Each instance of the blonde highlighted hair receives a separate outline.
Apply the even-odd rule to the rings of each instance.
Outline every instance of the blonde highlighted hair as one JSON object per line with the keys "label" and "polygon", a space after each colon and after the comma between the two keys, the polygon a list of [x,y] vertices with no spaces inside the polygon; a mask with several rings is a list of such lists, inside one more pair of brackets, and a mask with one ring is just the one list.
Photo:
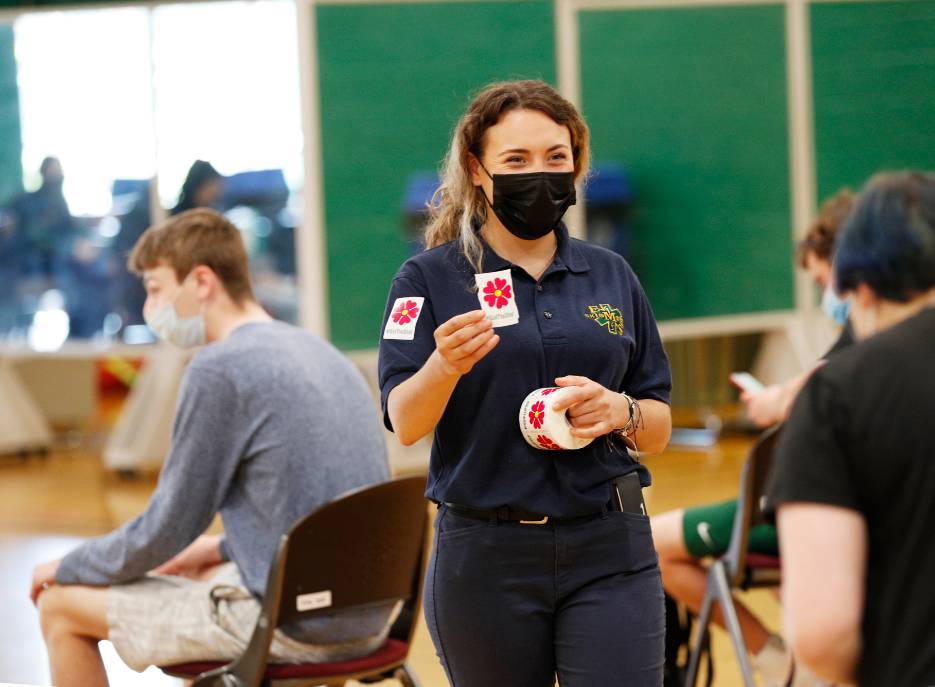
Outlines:
{"label": "blonde highlighted hair", "polygon": [[427,249],[456,240],[460,241],[461,252],[477,271],[481,271],[483,248],[475,230],[486,221],[487,206],[483,191],[472,183],[470,163],[471,156],[481,161],[486,130],[496,124],[503,115],[510,111],[525,109],[542,112],[558,124],[569,128],[576,182],[587,174],[590,161],[589,132],[586,124],[575,106],[545,82],[538,79],[492,83],[484,88],[476,95],[457,125],[441,172],[441,183],[429,205],[429,220],[425,232],[425,244]]}

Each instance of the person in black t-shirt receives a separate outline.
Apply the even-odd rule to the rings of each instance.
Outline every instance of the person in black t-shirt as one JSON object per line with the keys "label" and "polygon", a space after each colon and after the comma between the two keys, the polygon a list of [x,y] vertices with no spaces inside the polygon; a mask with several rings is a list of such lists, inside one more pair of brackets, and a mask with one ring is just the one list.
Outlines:
{"label": "person in black t-shirt", "polygon": [[935,685],[935,547],[931,546],[935,520],[935,389],[935,173],[903,172],[879,175],[866,185],[840,236],[835,261],[836,288],[851,301],[850,316],[859,344],[838,354],[813,375],[797,399],[782,435],[768,493],[770,509],[777,509],[782,554],[785,631],[798,659],[825,680],[866,685]]}
{"label": "person in black t-shirt", "polygon": [[[700,613],[707,583],[706,559],[723,555],[729,547],[737,506],[737,496],[731,499],[668,511],[652,517],[652,530],[666,593],[696,614]],[[832,290],[832,258],[839,229],[853,207],[854,195],[849,189],[843,189],[825,201],[804,237],[795,247],[798,266],[807,271],[816,287],[823,291],[822,308],[828,317],[843,326],[839,338],[821,360],[800,374],[780,384],[773,384],[755,392],[744,392],[740,398],[747,404],[750,419],[763,428],[786,420],[795,398],[815,369],[829,357],[844,349],[853,342],[847,315],[847,305]],[[752,667],[765,687],[809,687],[815,683],[814,676],[793,664],[791,651],[779,634],[775,634],[737,597],[735,606]],[[778,556],[777,532],[771,524],[761,524],[750,531],[748,551],[773,556]],[[713,617],[715,623],[723,627],[721,612],[717,608]]]}

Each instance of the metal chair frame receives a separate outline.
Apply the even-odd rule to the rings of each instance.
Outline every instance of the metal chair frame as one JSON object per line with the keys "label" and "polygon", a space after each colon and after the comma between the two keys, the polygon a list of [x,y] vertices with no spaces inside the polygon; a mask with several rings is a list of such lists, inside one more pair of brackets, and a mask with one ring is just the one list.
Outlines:
{"label": "metal chair frame", "polygon": [[714,602],[718,602],[722,611],[727,631],[731,639],[745,686],[752,687],[756,685],[734,603],[733,590],[738,589],[744,590],[758,587],[779,586],[781,579],[778,569],[751,568],[748,562],[748,542],[750,529],[765,522],[764,511],[766,485],[781,428],[781,424],[762,433],[750,451],[742,470],[737,506],[729,548],[725,554],[711,563],[708,569],[705,594],[695,636],[692,642],[689,664],[685,683],[687,687],[695,687],[705,640],[708,636]]}

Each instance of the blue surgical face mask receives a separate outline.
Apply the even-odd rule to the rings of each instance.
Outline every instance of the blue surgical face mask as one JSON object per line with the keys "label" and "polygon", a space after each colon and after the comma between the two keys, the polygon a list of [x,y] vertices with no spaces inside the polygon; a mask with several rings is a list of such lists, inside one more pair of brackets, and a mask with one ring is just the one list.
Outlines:
{"label": "blue surgical face mask", "polygon": [[202,345],[206,343],[205,322],[202,314],[187,318],[180,318],[175,309],[175,304],[184,287],[184,282],[170,302],[164,305],[148,316],[144,312],[144,319],[151,330],[161,339],[183,349]]}
{"label": "blue surgical face mask", "polygon": [[849,301],[841,299],[829,285],[824,291],[821,306],[825,314],[839,325],[843,326],[847,324],[850,307]]}

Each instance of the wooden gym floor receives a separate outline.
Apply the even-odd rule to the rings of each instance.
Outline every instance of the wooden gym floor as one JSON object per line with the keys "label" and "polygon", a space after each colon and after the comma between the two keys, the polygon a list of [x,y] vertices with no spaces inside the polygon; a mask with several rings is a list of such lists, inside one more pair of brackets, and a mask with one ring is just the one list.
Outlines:
{"label": "wooden gym floor", "polygon": [[[84,538],[105,533],[142,511],[156,483],[153,476],[127,482],[103,469],[99,456],[103,436],[100,429],[62,443],[47,459],[0,457],[0,650],[0,682],[50,684],[45,653],[34,609],[28,599],[29,577],[33,565],[64,554]],[[734,497],[740,470],[751,438],[724,438],[717,445],[707,450],[680,450],[675,447],[646,461],[653,473],[655,486],[647,491],[649,512],[659,513],[669,509]],[[423,621],[420,625],[410,659],[424,687],[443,687],[447,684]],[[101,644],[113,686],[165,686],[182,684],[151,669],[142,676],[126,669],[107,642]],[[716,685],[723,687],[742,684],[726,635],[716,631],[714,637]],[[748,602],[770,627],[778,627],[778,604],[771,592],[761,590],[746,594]],[[397,684],[389,680],[384,687]]]}

